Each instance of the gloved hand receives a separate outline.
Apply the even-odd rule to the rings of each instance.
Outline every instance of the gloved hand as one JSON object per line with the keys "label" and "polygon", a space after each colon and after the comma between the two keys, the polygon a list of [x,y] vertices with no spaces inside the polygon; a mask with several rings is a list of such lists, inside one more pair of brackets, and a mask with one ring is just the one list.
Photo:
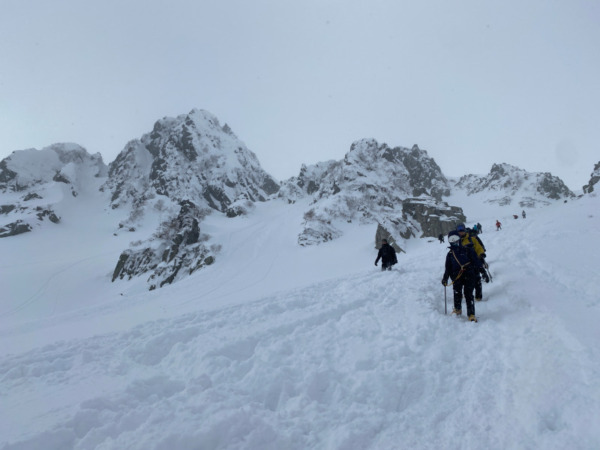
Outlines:
{"label": "gloved hand", "polygon": [[482,277],[486,283],[489,283],[490,280],[488,275],[487,272],[483,271],[482,273]]}
{"label": "gloved hand", "polygon": [[447,278],[443,278],[445,279],[442,279],[441,283],[443,284],[441,285],[447,286],[448,279]]}
{"label": "gloved hand", "polygon": [[376,267],[378,264],[376,261],[375,263],[374,263]]}

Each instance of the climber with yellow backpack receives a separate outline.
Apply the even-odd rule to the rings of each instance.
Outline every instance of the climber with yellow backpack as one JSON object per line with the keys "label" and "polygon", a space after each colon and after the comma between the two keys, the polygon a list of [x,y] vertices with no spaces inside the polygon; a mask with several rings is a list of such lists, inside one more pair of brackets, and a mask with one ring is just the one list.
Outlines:
{"label": "climber with yellow backpack", "polygon": [[483,297],[482,290],[482,285],[481,278],[483,278],[487,284],[490,280],[490,279],[486,270],[489,266],[485,260],[486,256],[486,249],[478,234],[471,229],[465,227],[464,223],[459,223],[456,228],[456,230],[461,240],[461,245],[467,247],[472,247],[480,260],[483,267],[478,274],[475,284],[475,301],[481,301]]}
{"label": "climber with yellow backpack", "polygon": [[461,239],[457,231],[451,231],[448,235],[448,241],[450,245],[445,264],[445,271],[442,280],[443,286],[448,286],[449,277],[452,281],[454,304],[454,308],[452,313],[458,316],[462,315],[462,298],[464,294],[466,304],[467,314],[469,321],[478,322],[475,313],[475,305],[473,292],[480,273],[483,267],[481,261],[473,248],[461,245]]}

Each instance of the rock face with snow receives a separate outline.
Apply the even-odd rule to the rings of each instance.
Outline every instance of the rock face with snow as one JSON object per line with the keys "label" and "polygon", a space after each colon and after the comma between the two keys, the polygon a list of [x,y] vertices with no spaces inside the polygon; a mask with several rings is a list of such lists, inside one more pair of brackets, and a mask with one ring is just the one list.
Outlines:
{"label": "rock face with snow", "polygon": [[180,203],[180,212],[173,220],[163,223],[147,247],[139,249],[128,249],[121,254],[114,271],[112,280],[128,278],[142,274],[150,273],[148,280],[150,290],[172,283],[177,279],[190,274],[203,267],[211,264],[215,261],[212,253],[203,242],[206,238],[201,234],[199,220],[201,213],[192,202],[185,200]]}
{"label": "rock face with snow", "polygon": [[600,181],[600,162],[599,162],[594,166],[594,170],[590,176],[590,180],[587,185],[583,185],[583,192],[586,193],[590,193],[594,191],[594,188],[596,184]]}
{"label": "rock face with snow", "polygon": [[3,203],[0,207],[0,216],[4,223],[0,228],[0,237],[7,237],[31,231],[46,220],[56,224],[61,220],[54,210],[56,205],[66,197],[76,197],[84,190],[88,189],[90,179],[106,177],[108,170],[100,154],[91,155],[82,147],[76,144],[53,144],[41,150],[32,149],[16,151],[0,162],[0,191],[3,195]]}
{"label": "rock face with snow", "polygon": [[343,222],[379,223],[393,236],[405,238],[416,236],[436,236],[453,228],[456,222],[465,220],[460,208],[452,208],[441,200],[443,195],[448,195],[450,191],[449,184],[436,162],[415,145],[411,149],[400,147],[391,148],[372,139],[365,139],[354,143],[343,160],[323,162],[312,166],[302,166],[299,175],[283,183],[279,195],[291,202],[307,197],[312,199],[312,206],[304,215],[304,229],[297,241],[302,245],[316,244],[334,239],[340,235],[339,224]]}
{"label": "rock face with snow", "polygon": [[496,193],[497,197],[485,200],[491,203],[496,203],[501,206],[513,204],[517,204],[521,207],[534,207],[538,205],[548,205],[553,201],[576,197],[574,193],[567,187],[561,179],[548,173],[531,173],[508,164],[494,164],[487,176],[467,175],[460,178],[455,187],[464,191],[469,195],[474,195],[485,192],[488,197],[490,193]]}
{"label": "rock face with snow", "polygon": [[178,204],[181,200],[190,200],[200,208],[205,207],[232,215],[244,210],[238,206],[246,202],[265,201],[280,189],[276,180],[264,171],[255,155],[236,137],[227,125],[221,126],[217,118],[204,110],[193,110],[188,114],[172,118],[166,117],[156,122],[152,131],[138,140],[132,140],[109,166],[109,179],[104,188],[110,190],[112,207],[116,208],[124,204],[139,206],[158,196]]}
{"label": "rock face with snow", "polygon": [[148,210],[161,209],[168,218],[159,227],[159,231],[144,243],[122,253],[114,271],[113,280],[150,274],[148,280],[151,289],[162,286],[213,262],[215,252],[206,247],[207,235],[201,240],[200,223],[203,216],[215,210],[231,217],[243,214],[252,209],[254,202],[266,201],[279,190],[279,184],[263,170],[257,158],[233,133],[227,125],[221,126],[217,118],[203,110],[192,110],[189,114],[157,121],[152,131],[141,138],[128,143],[109,168],[109,179],[102,188],[111,192],[111,208],[130,208],[130,217],[120,226],[134,229],[137,221],[141,220]]}

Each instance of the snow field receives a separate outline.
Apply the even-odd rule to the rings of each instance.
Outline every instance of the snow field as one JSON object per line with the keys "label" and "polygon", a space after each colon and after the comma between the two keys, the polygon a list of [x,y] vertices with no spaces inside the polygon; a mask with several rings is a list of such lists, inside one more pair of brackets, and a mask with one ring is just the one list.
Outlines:
{"label": "snow field", "polygon": [[[596,198],[532,213],[526,221],[503,222],[503,230],[497,233],[488,224],[483,236],[494,281],[484,285],[484,301],[476,303],[477,324],[444,314],[444,288],[440,282],[447,247],[430,238],[409,242],[393,271],[385,273],[374,267],[373,230],[346,230],[345,238],[310,249],[297,249],[289,232],[296,219],[261,208],[254,217],[206,225],[223,238],[222,266],[209,268],[173,286],[149,293],[123,291],[123,285],[109,284],[125,293],[124,298],[58,315],[4,329],[3,343],[10,347],[11,337],[18,343],[0,359],[0,449],[26,449],[384,449],[407,448],[430,449],[592,449],[600,447],[600,389],[598,339],[599,300],[595,290],[599,220],[595,216]],[[41,307],[59,288],[49,282],[30,306]],[[31,323],[41,323],[35,343],[48,336],[50,345],[28,347],[20,341],[35,336]],[[64,331],[60,341],[47,335],[54,318]],[[452,291],[447,289],[448,313],[452,310]],[[578,222],[579,233],[572,233],[572,221]],[[117,327],[111,324],[119,316],[124,323]]]}

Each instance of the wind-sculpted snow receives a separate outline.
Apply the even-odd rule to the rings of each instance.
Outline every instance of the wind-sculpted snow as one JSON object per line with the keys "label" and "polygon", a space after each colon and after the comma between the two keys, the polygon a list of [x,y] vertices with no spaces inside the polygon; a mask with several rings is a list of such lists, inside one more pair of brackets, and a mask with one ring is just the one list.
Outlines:
{"label": "wind-sculpted snow", "polygon": [[[600,447],[600,353],[598,349],[600,308],[595,275],[600,264],[598,198],[592,194],[569,204],[556,204],[523,220],[507,222],[502,231],[483,231],[493,282],[484,285],[484,301],[476,303],[477,324],[444,314],[444,289],[440,283],[447,248],[433,239],[413,240],[392,272],[382,272],[371,264],[376,254],[367,233],[356,234],[353,246],[342,238],[314,248],[293,247],[288,225],[296,219],[264,205],[264,227],[257,216],[227,221],[239,251],[223,256],[229,271],[196,274],[185,283],[145,294],[138,302],[122,301],[114,317],[137,324],[117,331],[85,335],[85,330],[101,322],[111,310],[85,309],[70,317],[58,316],[56,326],[80,336],[57,340],[47,330],[49,315],[34,332],[47,336],[49,344],[24,351],[11,351],[10,347],[23,340],[18,328],[2,327],[0,337],[7,353],[0,358],[0,446],[3,450],[62,449],[322,449],[367,450],[401,448],[430,449],[532,448],[589,450]],[[281,290],[278,281],[305,279],[306,284]],[[568,224],[575,219],[581,232],[573,234]],[[494,219],[473,216],[487,228]],[[252,296],[258,279],[264,296]],[[502,220],[511,210],[499,208],[496,212]],[[147,322],[130,313],[130,309],[148,317]],[[357,269],[356,258],[364,259],[364,268]],[[322,274],[318,282],[310,283],[314,273]],[[328,279],[322,275],[327,271],[338,274]]]}

